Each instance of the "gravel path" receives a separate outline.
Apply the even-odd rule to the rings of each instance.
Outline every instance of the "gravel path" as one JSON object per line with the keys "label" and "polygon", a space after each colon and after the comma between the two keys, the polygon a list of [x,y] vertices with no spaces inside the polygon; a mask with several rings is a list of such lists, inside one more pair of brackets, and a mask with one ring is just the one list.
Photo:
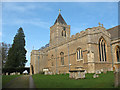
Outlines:
{"label": "gravel path", "polygon": [[11,81],[2,88],[35,88],[34,82],[31,75],[23,75],[19,77],[18,77]]}

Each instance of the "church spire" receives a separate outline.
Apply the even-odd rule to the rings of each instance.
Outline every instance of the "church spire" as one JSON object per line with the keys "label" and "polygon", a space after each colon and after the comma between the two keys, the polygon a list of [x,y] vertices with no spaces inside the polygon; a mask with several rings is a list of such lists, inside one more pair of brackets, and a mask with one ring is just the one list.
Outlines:
{"label": "church spire", "polygon": [[59,23],[67,25],[67,24],[63,18],[60,12],[61,10],[60,8],[59,10],[59,14],[54,24]]}

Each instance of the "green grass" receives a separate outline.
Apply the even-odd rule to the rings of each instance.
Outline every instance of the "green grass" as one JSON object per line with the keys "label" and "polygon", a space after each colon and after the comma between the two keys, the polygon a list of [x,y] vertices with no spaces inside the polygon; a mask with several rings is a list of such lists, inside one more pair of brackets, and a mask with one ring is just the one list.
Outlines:
{"label": "green grass", "polygon": [[3,86],[15,78],[21,75],[2,75],[2,86]]}
{"label": "green grass", "polygon": [[58,75],[44,75],[36,74],[32,76],[34,80],[35,86],[38,88],[114,88],[114,76],[113,72],[106,72],[108,73],[104,74],[103,73],[99,75],[99,77],[94,79],[93,76],[93,74],[86,74],[86,79],[80,79],[78,80],[70,79],[68,74],[66,75],[60,75],[62,74]]}

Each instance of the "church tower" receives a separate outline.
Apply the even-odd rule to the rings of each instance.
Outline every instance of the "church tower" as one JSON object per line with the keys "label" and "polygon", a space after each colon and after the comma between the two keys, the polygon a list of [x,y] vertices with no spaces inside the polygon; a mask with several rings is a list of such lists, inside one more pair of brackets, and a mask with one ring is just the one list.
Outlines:
{"label": "church tower", "polygon": [[50,46],[53,45],[59,44],[61,42],[66,40],[70,38],[70,25],[67,25],[67,24],[63,18],[60,12],[60,11],[59,9],[59,14],[53,26],[50,27]]}

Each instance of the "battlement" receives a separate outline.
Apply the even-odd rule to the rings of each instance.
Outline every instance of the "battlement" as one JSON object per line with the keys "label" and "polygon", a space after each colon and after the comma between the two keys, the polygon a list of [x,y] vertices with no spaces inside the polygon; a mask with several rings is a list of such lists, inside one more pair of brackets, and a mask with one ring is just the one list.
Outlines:
{"label": "battlement", "polygon": [[84,36],[93,34],[98,33],[103,33],[107,35],[109,38],[111,36],[110,33],[108,33],[106,29],[104,27],[100,26],[96,27],[95,27],[84,29],[86,30],[79,32],[81,33],[76,33],[76,34],[71,36],[70,38],[57,43],[58,44],[51,45],[50,47],[44,48],[41,50],[39,51],[41,52],[45,52],[49,50],[57,47],[68,43],[79,38],[84,37]]}

